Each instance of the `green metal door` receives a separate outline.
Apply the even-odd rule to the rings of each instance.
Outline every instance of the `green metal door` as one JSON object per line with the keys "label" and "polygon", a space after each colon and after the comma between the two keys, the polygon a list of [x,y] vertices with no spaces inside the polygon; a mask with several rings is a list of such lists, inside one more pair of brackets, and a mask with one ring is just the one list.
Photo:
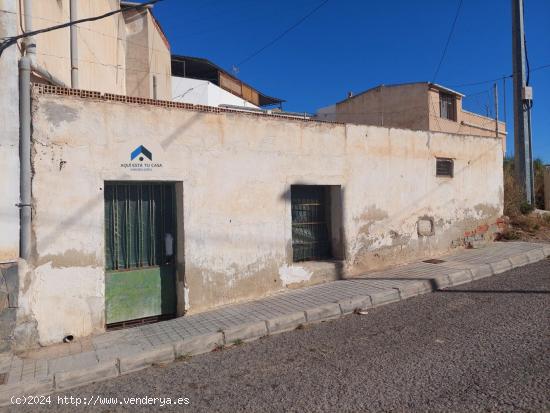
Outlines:
{"label": "green metal door", "polygon": [[106,305],[106,324],[111,324],[157,316],[167,316],[176,314],[176,293],[175,270],[176,232],[175,189],[173,184],[155,183],[123,182],[125,183],[105,183],[105,233],[106,255],[106,283],[105,287]]}

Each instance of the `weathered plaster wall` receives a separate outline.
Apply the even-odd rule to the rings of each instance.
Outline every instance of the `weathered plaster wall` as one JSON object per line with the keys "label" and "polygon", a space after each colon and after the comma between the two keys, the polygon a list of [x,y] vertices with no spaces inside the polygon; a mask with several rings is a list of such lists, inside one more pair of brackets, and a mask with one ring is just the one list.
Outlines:
{"label": "weathered plaster wall", "polygon": [[[185,282],[186,307],[191,312],[265,295],[278,289],[306,285],[404,261],[413,257],[439,255],[465,236],[463,232],[494,221],[502,214],[502,145],[496,139],[354,125],[331,124],[234,113],[212,113],[48,95],[35,96],[34,118],[33,191],[35,210],[33,221],[36,249],[31,271],[22,283],[20,305],[37,320],[40,343],[59,341],[65,334],[84,335],[103,328],[104,279],[103,184],[109,180],[157,180],[182,182],[184,239],[183,243],[185,274],[178,274],[180,283]],[[292,263],[291,239],[290,184],[341,185],[344,258],[340,263]],[[153,162],[163,164],[148,171],[132,171],[120,165],[128,162],[131,150],[143,144],[153,153]],[[455,178],[434,177],[436,156],[455,158]],[[434,236],[418,236],[418,217],[428,217],[434,221]]]}
{"label": "weathered plaster wall", "polygon": [[[19,210],[16,205],[19,201],[19,112],[18,107],[19,103],[18,80],[18,50],[16,46],[12,46],[4,51],[0,60],[0,112],[0,187],[1,191],[0,202],[0,263],[18,260],[19,252]],[[10,36],[17,32],[16,0],[0,0],[0,38]]]}
{"label": "weathered plaster wall", "polygon": [[[125,75],[125,30],[124,21],[121,15],[117,14],[103,19],[91,22],[85,22],[77,25],[79,76],[79,88],[84,89],[119,94],[126,94]],[[37,63],[69,86],[71,81],[70,38],[70,28],[40,34],[35,37],[36,43]],[[70,21],[70,0],[34,0],[32,4],[32,19],[33,31]],[[119,0],[78,0],[77,5],[77,15],[79,19],[100,15],[119,8]],[[23,7],[21,13],[26,13]],[[17,31],[21,30],[17,24]]]}

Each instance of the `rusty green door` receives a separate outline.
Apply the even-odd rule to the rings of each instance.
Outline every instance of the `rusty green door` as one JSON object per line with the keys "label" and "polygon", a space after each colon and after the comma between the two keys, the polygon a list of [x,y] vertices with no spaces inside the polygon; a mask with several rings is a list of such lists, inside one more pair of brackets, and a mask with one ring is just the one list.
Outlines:
{"label": "rusty green door", "polygon": [[175,189],[173,184],[165,183],[131,182],[114,182],[105,184],[105,227],[106,279],[105,286],[106,308],[106,325],[158,316],[168,316],[176,314],[175,263],[176,237]]}

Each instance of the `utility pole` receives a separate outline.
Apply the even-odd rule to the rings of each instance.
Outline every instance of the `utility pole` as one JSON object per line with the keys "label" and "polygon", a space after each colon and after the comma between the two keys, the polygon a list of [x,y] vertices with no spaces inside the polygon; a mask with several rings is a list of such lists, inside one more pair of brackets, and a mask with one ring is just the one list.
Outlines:
{"label": "utility pole", "polygon": [[494,93],[494,101],[495,121],[495,129],[496,137],[498,140],[499,136],[499,126],[498,121],[499,123],[498,108],[498,88],[497,83],[494,83],[493,91]]}
{"label": "utility pole", "polygon": [[532,90],[527,81],[525,38],[524,31],[523,0],[512,0],[512,49],[513,71],[514,113],[514,137],[515,159],[515,172],[518,183],[523,188],[524,196],[524,200],[529,204],[534,205],[534,181],[532,157],[532,143],[530,121],[530,112],[532,100]]}

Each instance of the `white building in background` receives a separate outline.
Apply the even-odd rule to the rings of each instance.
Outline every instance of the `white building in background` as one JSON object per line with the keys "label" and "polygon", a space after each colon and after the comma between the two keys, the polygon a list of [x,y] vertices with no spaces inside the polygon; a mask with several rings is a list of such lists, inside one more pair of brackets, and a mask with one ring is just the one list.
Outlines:
{"label": "white building in background", "polygon": [[268,96],[251,87],[207,59],[186,56],[172,55],[172,100],[179,102],[211,106],[237,106],[257,109],[266,106],[280,106],[283,100]]}
{"label": "white building in background", "polygon": [[203,105],[212,106],[228,105],[252,108],[257,108],[259,107],[227,91],[207,80],[201,80],[197,79],[172,76],[172,100],[179,102]]}

